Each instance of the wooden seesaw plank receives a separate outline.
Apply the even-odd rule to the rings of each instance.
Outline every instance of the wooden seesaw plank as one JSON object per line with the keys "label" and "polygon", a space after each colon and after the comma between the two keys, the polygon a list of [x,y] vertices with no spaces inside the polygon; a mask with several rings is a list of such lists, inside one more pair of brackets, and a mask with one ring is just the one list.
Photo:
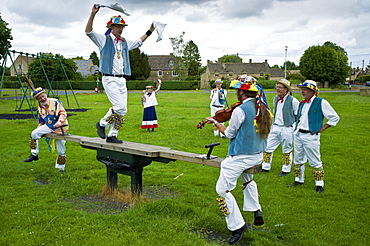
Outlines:
{"label": "wooden seesaw plank", "polygon": [[[56,133],[44,134],[44,136],[50,138],[80,143],[81,146],[93,149],[105,149],[113,151],[148,157],[158,157],[189,162],[199,164],[220,168],[220,164],[225,159],[217,157],[210,159],[203,158],[205,155],[174,150],[168,147],[157,146],[153,145],[130,142],[125,141],[121,144],[113,143],[107,143],[105,139],[97,138],[86,137],[68,134],[64,135],[54,134]],[[245,170],[244,173],[254,174],[262,171],[262,165],[257,165],[253,167]]]}
{"label": "wooden seesaw plank", "polygon": [[114,143],[107,143],[104,139],[79,136],[69,134],[63,135],[53,133],[43,135],[46,137],[61,140],[63,140],[80,143],[81,146],[86,147],[93,149],[105,149],[125,153],[148,157],[159,157],[190,162],[200,164],[216,167],[220,167],[220,164],[223,159],[221,158],[215,158],[211,159],[199,158],[200,154],[179,151],[173,150],[171,148],[146,144],[137,143],[124,141],[120,144]]}

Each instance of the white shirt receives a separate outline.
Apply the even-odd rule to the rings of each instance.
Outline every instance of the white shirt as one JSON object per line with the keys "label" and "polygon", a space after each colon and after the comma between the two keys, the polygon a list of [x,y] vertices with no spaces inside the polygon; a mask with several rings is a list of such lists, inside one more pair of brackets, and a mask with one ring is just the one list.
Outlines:
{"label": "white shirt", "polygon": [[223,93],[220,93],[220,90],[217,89],[217,91],[212,90],[211,93],[210,97],[211,101],[210,107],[214,106],[225,106],[221,104],[219,100],[220,99],[226,100],[227,92],[226,90],[221,88],[222,91],[223,89]]}
{"label": "white shirt", "polygon": [[[122,74],[122,70],[124,72],[122,58],[123,60],[122,49],[122,41],[119,40],[117,44],[116,41],[116,37],[111,33],[109,34],[112,39],[115,46],[116,51],[115,54],[113,61],[113,69],[112,74]],[[89,33],[87,33],[87,36],[98,46],[99,50],[100,51],[101,51],[105,44],[106,40],[106,36],[103,34],[98,34],[93,30]],[[127,43],[128,50],[131,50],[140,47],[143,43],[140,38],[136,40],[133,40],[125,39]],[[118,58],[118,51],[122,52],[120,58]]]}
{"label": "white shirt", "polygon": [[[243,110],[238,107],[237,107],[233,110],[232,115],[232,116],[230,120],[229,125],[226,129],[224,133],[227,138],[232,139],[236,137],[237,132],[244,121],[245,119],[245,115]],[[241,103],[245,103],[248,101],[256,99],[254,98],[247,98]]]}
{"label": "white shirt", "polygon": [[[287,94],[283,97],[283,101],[282,103],[280,102],[277,103],[275,113],[274,119],[274,123],[280,126],[282,126],[284,125],[283,114],[283,107],[286,101],[286,98],[288,94]],[[299,102],[294,96],[293,99],[292,104],[293,110],[293,114],[296,115],[297,115],[298,112]]]}
{"label": "white shirt", "polygon": [[[324,116],[328,121],[325,123],[331,126],[335,126],[338,122],[340,118],[333,108],[331,106],[327,100],[323,99],[322,100],[322,105],[321,103],[322,111]],[[309,130],[308,112],[310,107],[311,107],[313,101],[316,97],[317,96],[313,96],[310,100],[310,102],[308,103],[304,103],[299,121],[297,128],[297,129],[308,130]]]}

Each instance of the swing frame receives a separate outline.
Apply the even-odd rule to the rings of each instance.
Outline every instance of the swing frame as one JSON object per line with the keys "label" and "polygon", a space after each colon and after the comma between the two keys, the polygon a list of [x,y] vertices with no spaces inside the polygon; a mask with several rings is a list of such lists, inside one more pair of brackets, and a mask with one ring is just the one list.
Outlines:
{"label": "swing frame", "polygon": [[[4,81],[6,66],[7,58],[10,58],[11,66],[13,68],[19,82],[20,88],[23,94],[19,107],[14,111],[23,111],[22,106],[25,101],[27,102],[29,109],[36,120],[37,114],[31,104],[29,94],[31,89],[22,82],[22,76],[26,76],[22,70],[23,66],[21,65],[21,75],[17,70],[15,63],[15,59],[12,58],[11,53],[13,53],[13,57],[17,52],[20,56],[22,65],[23,59],[23,55],[25,55],[28,63],[29,56],[33,56],[33,65],[32,70],[28,69],[28,76],[31,80],[37,63],[39,63],[41,67],[47,83],[47,95],[52,95],[52,97],[56,97],[52,86],[56,77],[58,73],[59,68],[61,68],[63,77],[65,80],[62,81],[68,82],[69,88],[72,92],[73,96],[78,107],[80,107],[71,84],[61,60],[59,57],[54,57],[46,56],[41,53],[35,54],[26,53],[13,50],[7,50],[3,60],[2,67],[2,73],[0,87],[0,94],[1,94]],[[41,58],[53,59],[57,61],[53,74],[51,82],[46,72]],[[64,83],[64,91],[68,107],[70,106],[69,101],[66,85],[66,83]]]}

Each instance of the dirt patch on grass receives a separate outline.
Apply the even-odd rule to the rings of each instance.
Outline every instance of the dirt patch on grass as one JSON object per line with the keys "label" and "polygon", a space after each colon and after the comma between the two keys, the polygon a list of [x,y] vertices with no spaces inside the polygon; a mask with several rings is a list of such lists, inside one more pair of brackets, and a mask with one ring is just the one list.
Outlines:
{"label": "dirt patch on grass", "polygon": [[149,202],[153,200],[157,200],[175,197],[175,193],[171,191],[165,187],[161,187],[154,186],[150,187],[143,187],[143,194],[137,197],[133,197],[131,191],[122,189],[118,189],[114,191],[108,190],[110,189],[104,186],[100,194],[89,195],[87,196],[75,197],[64,199],[69,203],[73,205],[76,209],[91,213],[116,214],[123,213],[128,209],[134,207],[136,204],[144,202]]}

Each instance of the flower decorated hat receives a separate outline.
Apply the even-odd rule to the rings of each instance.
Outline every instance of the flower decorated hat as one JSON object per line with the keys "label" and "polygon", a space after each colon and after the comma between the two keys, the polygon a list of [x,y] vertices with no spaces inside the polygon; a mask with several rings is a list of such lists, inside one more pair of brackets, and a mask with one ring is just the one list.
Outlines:
{"label": "flower decorated hat", "polygon": [[113,16],[108,22],[106,27],[109,28],[110,28],[110,26],[114,24],[119,25],[127,26],[127,25],[120,15],[116,16]]}
{"label": "flower decorated hat", "polygon": [[[245,90],[248,91],[254,91],[258,92],[260,89],[258,84],[256,83],[257,81],[254,77],[245,75],[240,75],[242,76],[239,76],[238,80],[234,80],[230,83],[230,87],[232,88]],[[262,90],[262,87],[261,88]]]}
{"label": "flower decorated hat", "polygon": [[307,88],[312,90],[316,92],[320,91],[319,90],[317,86],[317,83],[315,81],[311,80],[307,80],[302,83],[302,84],[296,86],[303,88]]}

